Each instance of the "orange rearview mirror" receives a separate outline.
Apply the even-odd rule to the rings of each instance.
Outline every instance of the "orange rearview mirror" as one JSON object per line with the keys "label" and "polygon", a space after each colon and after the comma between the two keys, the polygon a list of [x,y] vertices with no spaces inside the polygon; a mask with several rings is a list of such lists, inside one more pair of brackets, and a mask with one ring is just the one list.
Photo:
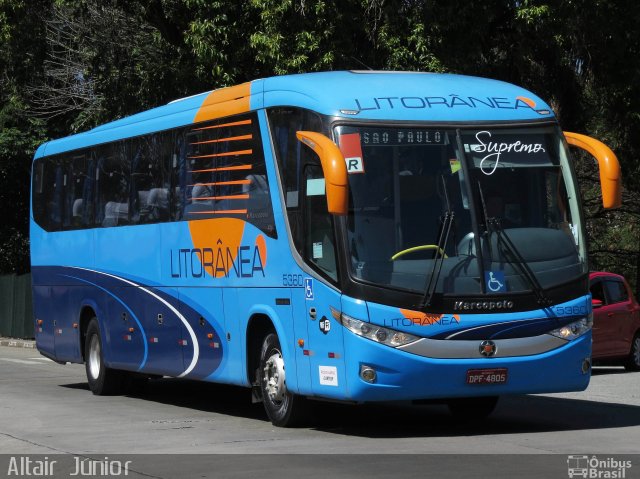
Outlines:
{"label": "orange rearview mirror", "polygon": [[343,154],[335,143],[326,136],[316,132],[302,131],[296,132],[297,139],[310,148],[319,156],[325,180],[327,203],[329,213],[336,215],[346,215],[348,211],[348,184],[346,163]]}
{"label": "orange rearview mirror", "polygon": [[621,171],[617,157],[610,148],[601,142],[595,139],[585,135],[569,132],[563,132],[568,144],[584,150],[596,158],[599,166],[599,170],[603,208],[608,209],[620,207],[622,203]]}

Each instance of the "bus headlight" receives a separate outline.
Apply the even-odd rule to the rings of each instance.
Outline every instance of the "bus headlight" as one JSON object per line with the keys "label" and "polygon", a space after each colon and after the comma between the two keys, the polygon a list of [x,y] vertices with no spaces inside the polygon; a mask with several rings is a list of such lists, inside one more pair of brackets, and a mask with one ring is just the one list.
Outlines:
{"label": "bus headlight", "polygon": [[332,312],[335,318],[346,328],[357,335],[369,339],[378,343],[393,347],[399,347],[416,341],[421,338],[411,334],[380,326],[356,319],[332,309]]}
{"label": "bus headlight", "polygon": [[592,314],[577,321],[571,323],[556,329],[548,333],[562,339],[568,340],[572,340],[577,338],[581,336],[590,330],[591,330],[593,322],[592,319]]}

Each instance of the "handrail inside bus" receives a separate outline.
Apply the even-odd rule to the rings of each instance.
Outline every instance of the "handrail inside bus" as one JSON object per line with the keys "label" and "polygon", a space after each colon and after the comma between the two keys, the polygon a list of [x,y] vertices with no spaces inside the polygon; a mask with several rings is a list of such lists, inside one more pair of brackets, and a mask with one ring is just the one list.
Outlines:
{"label": "handrail inside bus", "polygon": [[327,203],[329,213],[336,215],[347,215],[348,211],[348,184],[346,164],[342,153],[336,144],[327,137],[317,132],[301,131],[296,131],[296,137],[303,143],[308,146],[319,156],[325,178]]}
{"label": "handrail inside bus", "polygon": [[611,149],[603,143],[591,137],[577,133],[567,132],[563,132],[568,144],[584,150],[596,158],[599,166],[599,171],[602,194],[602,202],[605,209],[617,208],[622,205],[621,171],[618,159]]}

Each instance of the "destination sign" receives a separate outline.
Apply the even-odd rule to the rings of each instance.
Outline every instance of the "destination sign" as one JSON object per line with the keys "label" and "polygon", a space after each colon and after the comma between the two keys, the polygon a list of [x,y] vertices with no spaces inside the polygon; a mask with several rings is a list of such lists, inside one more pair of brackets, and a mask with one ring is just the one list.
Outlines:
{"label": "destination sign", "polygon": [[363,146],[381,145],[386,146],[416,146],[441,145],[445,144],[446,138],[446,132],[435,130],[413,129],[399,129],[395,128],[391,129],[374,128],[370,129],[360,128],[360,133]]}

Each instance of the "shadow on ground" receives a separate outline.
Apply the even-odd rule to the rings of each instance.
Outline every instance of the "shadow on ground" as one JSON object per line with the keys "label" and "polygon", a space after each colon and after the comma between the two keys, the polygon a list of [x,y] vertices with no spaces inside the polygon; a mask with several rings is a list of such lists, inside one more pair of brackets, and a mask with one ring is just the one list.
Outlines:
{"label": "shadow on ground", "polygon": [[[394,403],[353,405],[310,401],[312,408],[307,427],[315,430],[350,436],[374,438],[423,437],[449,437],[462,436],[530,433],[556,431],[584,431],[596,429],[631,427],[640,425],[640,407],[631,405],[599,402],[569,398],[519,395],[502,397],[494,413],[487,420],[474,423],[458,420],[450,414],[445,405],[413,405],[409,403]],[[129,397],[185,408],[267,422],[262,404],[252,404],[249,390],[245,388],[185,380],[164,378],[153,380],[129,393]],[[90,394],[86,383],[62,385]],[[625,370],[600,368],[594,374],[618,374]]]}

